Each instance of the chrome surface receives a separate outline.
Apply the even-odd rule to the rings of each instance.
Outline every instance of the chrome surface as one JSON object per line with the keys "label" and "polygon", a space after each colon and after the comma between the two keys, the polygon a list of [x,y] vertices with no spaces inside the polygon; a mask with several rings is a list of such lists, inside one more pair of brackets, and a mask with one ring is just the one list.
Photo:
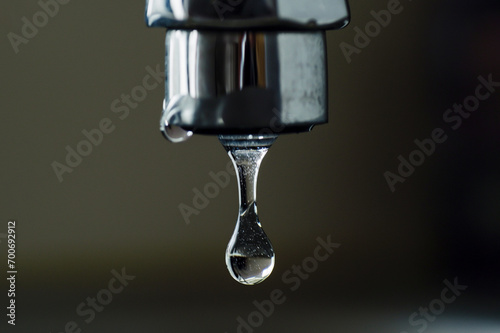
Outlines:
{"label": "chrome surface", "polygon": [[196,133],[212,134],[253,133],[276,133],[308,131],[313,125],[327,122],[327,95],[325,51],[325,35],[323,31],[305,32],[208,31],[194,30],[168,30],[166,38],[166,101],[162,118],[162,129],[165,133],[165,124]]}
{"label": "chrome surface", "polygon": [[270,28],[279,30],[340,29],[348,24],[350,16],[347,0],[212,0],[148,0],[146,8],[146,21],[149,26],[163,26],[171,28],[184,29],[266,29]]}

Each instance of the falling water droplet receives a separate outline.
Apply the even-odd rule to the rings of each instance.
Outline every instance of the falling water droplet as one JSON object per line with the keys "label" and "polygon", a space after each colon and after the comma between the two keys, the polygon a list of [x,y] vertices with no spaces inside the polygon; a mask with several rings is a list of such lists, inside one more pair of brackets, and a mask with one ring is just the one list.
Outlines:
{"label": "falling water droplet", "polygon": [[226,250],[226,264],[232,277],[240,283],[248,285],[255,285],[266,279],[271,273],[274,267],[275,259],[275,254],[271,243],[261,226],[257,213],[256,194],[256,189],[259,167],[269,148],[278,136],[272,135],[220,135],[219,139],[225,148],[233,163],[237,173],[239,192],[239,214],[235,229]]}

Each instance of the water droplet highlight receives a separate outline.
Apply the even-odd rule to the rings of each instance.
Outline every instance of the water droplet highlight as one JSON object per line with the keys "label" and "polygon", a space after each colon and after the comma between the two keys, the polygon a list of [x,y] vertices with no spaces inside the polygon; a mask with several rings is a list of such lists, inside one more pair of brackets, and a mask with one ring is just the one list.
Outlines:
{"label": "water droplet highlight", "polygon": [[227,247],[225,256],[227,267],[232,277],[240,283],[247,285],[255,285],[266,279],[272,272],[275,262],[275,254],[271,243],[264,231],[257,214],[256,189],[258,174],[261,163],[269,148],[274,142],[277,137],[276,135],[220,135],[219,139],[230,157],[237,172],[239,195],[239,214],[235,229]]}

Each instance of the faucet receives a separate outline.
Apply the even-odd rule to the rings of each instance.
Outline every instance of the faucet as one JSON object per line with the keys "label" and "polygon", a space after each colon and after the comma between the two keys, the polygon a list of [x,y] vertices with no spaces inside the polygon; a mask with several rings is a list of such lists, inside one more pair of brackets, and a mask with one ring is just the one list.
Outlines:
{"label": "faucet", "polygon": [[342,28],[348,24],[350,16],[347,0],[221,0],[146,0],[146,22],[149,27],[166,27],[165,98],[160,128],[165,137],[172,142],[183,142],[193,134],[241,134],[305,132],[311,130],[313,125],[327,123],[327,72],[325,30]]}
{"label": "faucet", "polygon": [[310,131],[315,125],[326,123],[328,119],[326,45],[325,30],[342,28],[348,24],[350,16],[347,0],[147,0],[146,20],[149,27],[166,27],[165,92],[160,128],[163,135],[171,142],[183,142],[194,134],[218,135],[237,171],[240,204],[237,224],[226,251],[226,264],[232,277],[241,284],[252,285],[262,282],[272,273],[275,260],[274,250],[257,217],[256,194],[257,176],[261,161],[279,134]]}

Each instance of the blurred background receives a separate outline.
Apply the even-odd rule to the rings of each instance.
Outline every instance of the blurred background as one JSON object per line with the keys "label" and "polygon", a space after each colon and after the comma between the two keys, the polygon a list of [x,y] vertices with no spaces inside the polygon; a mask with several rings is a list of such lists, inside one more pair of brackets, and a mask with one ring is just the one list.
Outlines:
{"label": "blurred background", "polygon": [[[141,84],[149,68],[163,67],[165,30],[145,28],[143,1],[68,1],[34,36],[12,46],[9,32],[22,36],[23,16],[31,21],[41,7],[36,1],[3,0],[0,6],[0,82],[1,86],[0,111],[0,240],[1,276],[6,276],[7,243],[5,237],[8,220],[17,220],[16,326],[6,325],[7,283],[2,277],[2,332],[356,332],[500,332],[499,264],[500,246],[500,86],[486,99],[454,129],[442,118],[447,110],[476,94],[480,76],[500,82],[500,6],[498,1],[437,0],[401,1],[401,11],[364,46],[347,57],[340,46],[343,42],[355,47],[356,32],[375,20],[370,11],[386,10],[390,1],[350,1],[352,21],[344,30],[328,32],[330,123],[317,127],[310,133],[280,136],[263,161],[258,187],[259,215],[278,256],[273,274],[262,284],[251,287],[239,285],[228,275],[223,256],[237,218],[237,185],[235,179],[186,223],[178,208],[181,203],[193,207],[194,191],[213,181],[209,173],[225,170],[229,159],[216,137],[196,136],[184,144],[168,144],[160,135],[158,126],[163,97],[163,83],[155,88],[122,119],[112,111],[111,103]],[[388,171],[397,175],[400,155],[407,159],[417,147],[414,141],[428,139],[435,128],[442,128],[448,138],[403,182],[397,182],[393,193],[383,174]],[[53,168],[54,161],[65,164],[68,146],[74,148],[106,117],[115,128],[70,172],[64,173],[60,182]],[[312,255],[319,237],[328,238],[342,245],[293,290],[282,275]],[[109,301],[102,291],[121,269],[135,278]],[[268,316],[260,314],[254,302],[269,300],[272,290],[282,290],[285,301]],[[439,306],[445,280],[455,281],[468,288],[443,308]],[[77,307],[98,296],[107,303],[91,315],[78,313]],[[426,317],[420,310],[432,306]]]}

